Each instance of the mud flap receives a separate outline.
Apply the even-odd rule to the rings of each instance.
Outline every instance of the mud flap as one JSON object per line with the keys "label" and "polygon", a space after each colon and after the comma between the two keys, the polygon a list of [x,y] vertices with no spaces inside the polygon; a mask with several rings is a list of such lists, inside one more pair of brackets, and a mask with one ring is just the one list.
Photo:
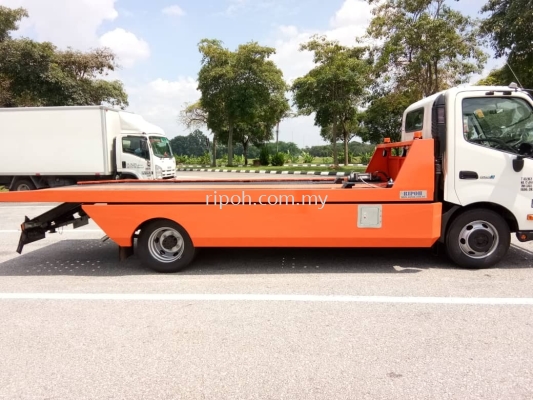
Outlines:
{"label": "mud flap", "polygon": [[119,261],[123,261],[133,255],[133,248],[132,246],[122,247],[124,246],[119,246]]}

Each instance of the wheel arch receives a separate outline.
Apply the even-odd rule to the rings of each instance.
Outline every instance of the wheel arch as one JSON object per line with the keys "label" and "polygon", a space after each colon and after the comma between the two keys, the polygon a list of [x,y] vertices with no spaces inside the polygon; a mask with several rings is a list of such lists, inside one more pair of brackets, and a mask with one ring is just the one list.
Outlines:
{"label": "wheel arch", "polygon": [[465,212],[474,209],[484,209],[493,211],[501,215],[509,226],[511,233],[513,233],[519,230],[518,225],[518,221],[512,212],[499,204],[490,202],[476,202],[478,203],[473,203],[466,206],[461,206],[450,204],[446,206],[446,210],[443,214],[443,222],[441,228],[442,235],[440,241],[444,241],[451,224],[455,219]]}
{"label": "wheel arch", "polygon": [[[131,237],[131,241],[132,245],[133,243],[134,238],[138,237],[138,233],[136,232],[142,231],[145,227],[154,222],[161,221],[169,221],[178,225],[188,232],[188,231],[185,226],[178,221],[171,218],[165,217],[152,217],[140,223],[139,224],[133,231]],[[190,238],[194,245],[194,241],[192,237]]]}

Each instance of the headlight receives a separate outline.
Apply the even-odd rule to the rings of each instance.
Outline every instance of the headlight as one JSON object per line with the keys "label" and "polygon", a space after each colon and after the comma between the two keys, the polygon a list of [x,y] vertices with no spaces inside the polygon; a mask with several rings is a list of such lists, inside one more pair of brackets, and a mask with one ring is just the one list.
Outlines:
{"label": "headlight", "polygon": [[158,164],[155,169],[156,171],[156,179],[162,179],[162,169]]}

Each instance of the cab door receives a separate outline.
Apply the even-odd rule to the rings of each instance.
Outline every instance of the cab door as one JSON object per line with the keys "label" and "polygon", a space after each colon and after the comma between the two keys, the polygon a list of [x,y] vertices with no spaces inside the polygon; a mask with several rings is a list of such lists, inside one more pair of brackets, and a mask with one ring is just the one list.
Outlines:
{"label": "cab door", "polygon": [[118,148],[117,161],[119,172],[123,175],[129,175],[134,176],[138,179],[153,179],[150,157],[150,153],[147,140],[145,137],[133,136],[124,136],[120,138]]}
{"label": "cab door", "polygon": [[[496,93],[488,94],[483,91],[458,93],[455,104],[456,125],[455,146],[455,163],[454,189],[460,204],[464,206],[479,202],[489,202],[502,205],[514,214],[521,229],[533,229],[533,223],[527,221],[527,214],[533,213],[533,160],[529,152],[533,147],[533,109],[531,99],[521,92],[510,92],[511,94]],[[523,167],[518,159],[520,154],[524,154]]]}

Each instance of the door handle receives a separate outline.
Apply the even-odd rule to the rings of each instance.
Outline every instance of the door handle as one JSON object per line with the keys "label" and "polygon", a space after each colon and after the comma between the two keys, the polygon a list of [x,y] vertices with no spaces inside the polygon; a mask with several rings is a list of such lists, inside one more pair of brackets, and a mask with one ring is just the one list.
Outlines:
{"label": "door handle", "polygon": [[126,168],[126,162],[124,161],[122,161],[122,167],[125,168]]}
{"label": "door handle", "polygon": [[460,179],[478,179],[478,174],[474,171],[460,171],[459,176]]}

